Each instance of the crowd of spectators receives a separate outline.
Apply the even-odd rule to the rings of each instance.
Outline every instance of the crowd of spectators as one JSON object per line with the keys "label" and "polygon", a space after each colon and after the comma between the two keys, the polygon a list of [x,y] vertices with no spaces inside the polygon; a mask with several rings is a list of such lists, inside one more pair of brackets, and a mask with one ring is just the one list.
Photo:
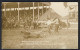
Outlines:
{"label": "crowd of spectators", "polygon": [[[33,17],[33,10],[20,10],[19,15],[19,19],[20,19],[18,23],[18,11],[16,10],[12,11],[10,11],[2,12],[2,28],[11,28],[9,29],[14,28],[19,28],[20,26],[21,25],[30,27],[32,25]],[[38,9],[34,9],[34,20],[35,22],[38,18]],[[42,13],[42,9],[40,9],[39,10],[39,14],[41,17]],[[47,12],[46,11],[46,8],[43,9],[44,10],[43,13]]]}

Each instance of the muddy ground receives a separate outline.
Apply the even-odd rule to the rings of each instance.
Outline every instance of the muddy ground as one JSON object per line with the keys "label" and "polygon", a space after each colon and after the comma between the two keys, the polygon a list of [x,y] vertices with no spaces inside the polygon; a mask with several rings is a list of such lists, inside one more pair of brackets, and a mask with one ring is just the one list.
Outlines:
{"label": "muddy ground", "polygon": [[31,38],[26,39],[28,38],[24,38],[24,34],[21,33],[22,29],[21,28],[19,29],[3,29],[2,32],[2,48],[5,49],[77,49],[78,47],[78,28],[77,27],[79,26],[75,25],[73,25],[70,27],[75,29],[65,29],[59,30],[59,33],[55,33],[52,29],[51,31],[51,35],[49,32],[48,34],[47,28],[45,28],[34,30],[35,31],[31,33],[35,33],[34,32],[41,34],[41,37],[37,38],[33,38],[35,37]]}

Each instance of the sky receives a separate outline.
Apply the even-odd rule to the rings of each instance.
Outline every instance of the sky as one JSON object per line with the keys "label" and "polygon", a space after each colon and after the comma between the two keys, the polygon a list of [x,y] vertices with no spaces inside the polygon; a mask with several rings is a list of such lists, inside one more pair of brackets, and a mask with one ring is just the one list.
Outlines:
{"label": "sky", "polygon": [[51,6],[50,7],[57,13],[61,16],[63,17],[68,15],[69,13],[69,7],[66,8],[64,5],[64,2],[51,2]]}

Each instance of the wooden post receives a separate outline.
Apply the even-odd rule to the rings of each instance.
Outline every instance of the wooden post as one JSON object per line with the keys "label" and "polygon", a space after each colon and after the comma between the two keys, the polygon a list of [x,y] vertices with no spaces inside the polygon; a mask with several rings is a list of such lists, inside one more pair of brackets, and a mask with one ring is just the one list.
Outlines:
{"label": "wooden post", "polygon": [[18,23],[19,21],[19,1],[18,3]]}
{"label": "wooden post", "polygon": [[38,20],[39,18],[39,1],[38,3]]}
{"label": "wooden post", "polygon": [[34,21],[34,1],[33,3],[33,23]]}
{"label": "wooden post", "polygon": [[47,10],[47,5],[46,7],[46,12]]}
{"label": "wooden post", "polygon": [[[49,16],[50,18],[51,16],[51,11]],[[50,5],[49,8],[50,10]]]}
{"label": "wooden post", "polygon": [[5,12],[4,10],[4,16],[6,16],[6,3],[4,3],[4,8]]}
{"label": "wooden post", "polygon": [[42,10],[42,14],[43,14],[43,10],[44,6],[42,2],[42,8],[43,6]]}

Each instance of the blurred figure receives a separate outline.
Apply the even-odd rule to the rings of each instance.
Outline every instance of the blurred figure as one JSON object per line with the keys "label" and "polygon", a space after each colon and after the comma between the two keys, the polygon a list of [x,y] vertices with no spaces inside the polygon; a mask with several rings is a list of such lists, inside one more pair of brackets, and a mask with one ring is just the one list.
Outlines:
{"label": "blurred figure", "polygon": [[31,17],[33,16],[29,15],[27,18],[27,24],[29,29],[31,29],[32,22],[32,18]]}
{"label": "blurred figure", "polygon": [[47,23],[48,27],[48,32],[51,33],[51,22],[50,18],[46,18],[48,19]]}
{"label": "blurred figure", "polygon": [[33,22],[34,28],[35,30],[37,27],[37,21],[35,21]]}
{"label": "blurred figure", "polygon": [[59,28],[60,24],[60,20],[57,16],[53,21],[53,22],[55,26],[54,32],[57,33],[58,33]]}

